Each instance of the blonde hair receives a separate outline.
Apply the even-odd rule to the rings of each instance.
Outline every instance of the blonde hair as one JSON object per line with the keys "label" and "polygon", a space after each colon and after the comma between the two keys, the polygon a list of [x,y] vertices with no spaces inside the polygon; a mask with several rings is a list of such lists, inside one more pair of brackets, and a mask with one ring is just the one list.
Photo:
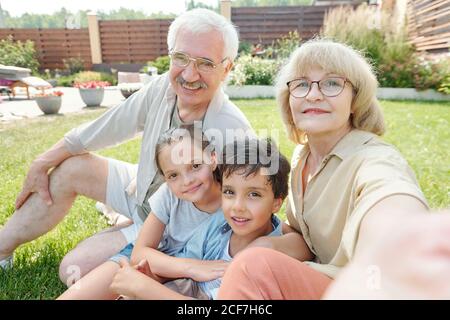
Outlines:
{"label": "blonde hair", "polygon": [[357,51],[349,46],[331,40],[321,39],[314,39],[303,44],[292,53],[288,62],[280,71],[276,83],[276,98],[280,108],[281,116],[287,131],[289,138],[296,143],[306,144],[306,133],[295,126],[289,104],[289,92],[287,82],[304,75],[314,67],[319,67],[328,72],[338,74],[347,78],[353,84],[354,94],[351,109],[353,113],[351,116],[351,123],[352,127],[379,135],[383,134],[385,130],[384,119],[376,95],[378,84],[376,77],[369,62]]}

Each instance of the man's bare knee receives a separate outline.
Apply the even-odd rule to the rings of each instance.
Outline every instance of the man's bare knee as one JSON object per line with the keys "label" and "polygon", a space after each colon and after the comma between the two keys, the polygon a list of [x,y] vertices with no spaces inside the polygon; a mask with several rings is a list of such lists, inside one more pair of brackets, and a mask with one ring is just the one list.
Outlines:
{"label": "man's bare knee", "polygon": [[117,227],[115,227],[99,233],[83,241],[75,248],[64,257],[60,265],[59,274],[61,281],[69,286],[84,276],[92,270],[108,260],[112,256],[119,252],[127,243],[126,239]]}
{"label": "man's bare knee", "polygon": [[59,277],[61,281],[69,287],[84,276],[87,272],[86,273],[87,268],[83,265],[83,261],[75,254],[69,252],[63,259],[59,267]]}
{"label": "man's bare knee", "polygon": [[108,171],[108,161],[104,158],[90,154],[84,154],[71,157],[62,162],[51,174],[51,184],[56,185],[60,188],[62,188],[68,192],[72,192],[76,194],[81,194],[98,201],[105,202],[106,194],[106,186]]}

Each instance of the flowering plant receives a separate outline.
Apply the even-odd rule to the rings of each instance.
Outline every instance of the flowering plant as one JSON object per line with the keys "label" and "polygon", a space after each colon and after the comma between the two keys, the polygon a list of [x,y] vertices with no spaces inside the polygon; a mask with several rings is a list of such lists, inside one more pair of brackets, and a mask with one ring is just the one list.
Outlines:
{"label": "flowering plant", "polygon": [[102,81],[94,80],[96,81],[77,82],[74,85],[75,88],[90,89],[103,88],[110,85],[110,83],[106,81]]}
{"label": "flowering plant", "polygon": [[61,97],[64,93],[61,91],[53,91],[49,92],[45,92],[39,93],[34,96],[38,97]]}

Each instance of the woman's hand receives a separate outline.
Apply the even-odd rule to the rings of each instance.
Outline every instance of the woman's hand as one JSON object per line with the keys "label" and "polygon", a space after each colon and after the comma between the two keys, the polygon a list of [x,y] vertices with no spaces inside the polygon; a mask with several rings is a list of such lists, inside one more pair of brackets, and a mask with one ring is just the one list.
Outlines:
{"label": "woman's hand", "polygon": [[308,247],[301,234],[294,232],[289,233],[278,236],[263,236],[256,239],[249,244],[246,248],[257,247],[262,247],[272,249],[286,254],[300,261],[305,261],[312,260],[314,256]]}
{"label": "woman's hand", "polygon": [[[392,228],[392,221],[388,222],[386,229],[378,231],[379,236],[356,253],[353,261],[345,267],[327,291],[324,299],[450,299],[450,210],[440,212],[416,215],[404,216]],[[381,220],[377,226],[382,226]]]}

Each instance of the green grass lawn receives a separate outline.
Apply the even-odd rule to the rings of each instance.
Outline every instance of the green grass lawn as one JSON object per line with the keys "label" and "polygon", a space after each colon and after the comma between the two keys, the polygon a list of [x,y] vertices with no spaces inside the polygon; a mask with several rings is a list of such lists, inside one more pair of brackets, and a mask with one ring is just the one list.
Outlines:
{"label": "green grass lawn", "polygon": [[[388,126],[388,130],[384,139],[398,147],[415,171],[421,187],[432,208],[449,207],[450,170],[449,166],[450,134],[449,126],[450,118],[450,103],[406,102],[383,101],[382,104]],[[28,244],[21,246],[15,253],[15,268],[7,272],[0,271],[0,299],[53,299],[63,292],[66,287],[58,280],[58,265],[63,256],[81,240],[106,227],[106,220],[96,212],[93,201],[80,197],[75,203],[69,214],[61,224],[48,234]],[[40,117],[9,124],[0,124],[0,225],[3,225],[14,210],[14,200],[21,187],[27,169],[33,159],[60,139],[64,133],[76,126],[99,116],[105,109],[99,109],[79,114]],[[279,138],[275,137],[280,144],[281,151],[290,159],[294,144],[287,140],[274,100],[236,100],[237,104],[244,112],[256,130],[267,129],[269,133],[273,129],[279,129]],[[137,139],[116,147],[99,152],[99,154],[131,162],[138,162],[139,140]]]}

